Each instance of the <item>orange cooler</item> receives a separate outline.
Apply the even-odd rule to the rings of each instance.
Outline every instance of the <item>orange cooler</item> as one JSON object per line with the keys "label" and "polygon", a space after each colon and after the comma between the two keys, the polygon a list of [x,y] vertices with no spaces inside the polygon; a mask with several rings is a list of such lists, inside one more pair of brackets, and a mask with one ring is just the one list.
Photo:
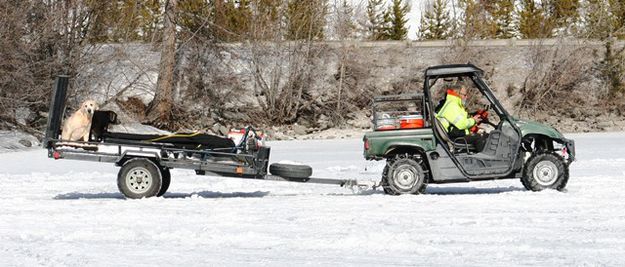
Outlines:
{"label": "orange cooler", "polygon": [[401,116],[400,119],[400,129],[408,129],[423,128],[424,126],[424,120],[422,115],[411,115],[409,116]]}

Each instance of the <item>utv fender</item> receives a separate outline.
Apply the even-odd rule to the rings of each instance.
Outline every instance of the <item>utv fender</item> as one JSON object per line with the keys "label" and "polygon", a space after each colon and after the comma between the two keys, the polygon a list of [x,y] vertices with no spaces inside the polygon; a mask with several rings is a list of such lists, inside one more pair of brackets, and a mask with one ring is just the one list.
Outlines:
{"label": "utv fender", "polygon": [[384,154],[385,157],[388,157],[400,154],[425,154],[425,150],[423,147],[415,145],[396,145],[389,147]]}
{"label": "utv fender", "polygon": [[554,151],[554,143],[558,143],[566,147],[566,149],[569,154],[568,163],[569,163],[575,160],[575,144],[573,140],[567,139],[563,137],[559,138],[554,138],[550,136],[539,134],[529,134],[523,136],[522,141],[522,148],[526,151],[542,151],[540,150],[549,151]]}
{"label": "utv fender", "polygon": [[541,136],[545,136],[555,140],[559,140],[564,138],[562,134],[554,128],[550,126],[536,122],[532,121],[520,120],[516,120],[515,124],[518,126],[521,131],[523,137],[536,135]]}

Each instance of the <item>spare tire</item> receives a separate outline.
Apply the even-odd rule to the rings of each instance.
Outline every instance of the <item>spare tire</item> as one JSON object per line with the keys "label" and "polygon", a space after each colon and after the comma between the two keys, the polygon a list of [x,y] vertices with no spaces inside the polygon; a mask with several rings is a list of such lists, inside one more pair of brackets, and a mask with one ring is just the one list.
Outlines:
{"label": "spare tire", "polygon": [[310,166],[306,165],[282,164],[284,163],[272,163],[269,168],[271,174],[287,178],[298,178],[302,179],[309,178],[312,174],[312,169]]}

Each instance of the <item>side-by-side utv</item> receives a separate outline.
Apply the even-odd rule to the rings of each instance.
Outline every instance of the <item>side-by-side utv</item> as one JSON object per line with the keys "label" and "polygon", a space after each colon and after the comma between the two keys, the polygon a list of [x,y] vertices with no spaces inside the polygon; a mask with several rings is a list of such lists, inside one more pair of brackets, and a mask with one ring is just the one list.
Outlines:
{"label": "side-by-side utv", "polygon": [[[534,122],[515,118],[506,111],[482,78],[483,71],[472,64],[432,66],[425,71],[423,92],[409,95],[381,96],[374,99],[373,122],[373,130],[364,136],[364,157],[369,160],[385,160],[386,164],[382,176],[382,186],[387,194],[421,194],[429,183],[448,183],[503,179],[519,179],[527,190],[537,191],[548,189],[564,190],[569,178],[569,165],[575,160],[575,150],[574,141],[566,138],[558,131],[552,127]],[[481,112],[491,113],[490,119],[484,121],[481,133],[486,139],[484,147],[480,150],[462,138],[450,138],[447,131],[436,116],[436,108],[445,95],[441,93],[449,83],[462,83],[472,88],[484,108]]]}

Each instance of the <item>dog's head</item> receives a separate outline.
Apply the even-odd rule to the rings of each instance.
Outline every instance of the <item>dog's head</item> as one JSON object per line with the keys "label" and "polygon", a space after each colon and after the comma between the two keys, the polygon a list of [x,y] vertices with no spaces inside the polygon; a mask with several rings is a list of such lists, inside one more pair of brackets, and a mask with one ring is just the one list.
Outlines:
{"label": "dog's head", "polygon": [[84,112],[90,116],[92,116],[95,111],[99,109],[99,105],[93,100],[85,100],[81,105],[81,111]]}

